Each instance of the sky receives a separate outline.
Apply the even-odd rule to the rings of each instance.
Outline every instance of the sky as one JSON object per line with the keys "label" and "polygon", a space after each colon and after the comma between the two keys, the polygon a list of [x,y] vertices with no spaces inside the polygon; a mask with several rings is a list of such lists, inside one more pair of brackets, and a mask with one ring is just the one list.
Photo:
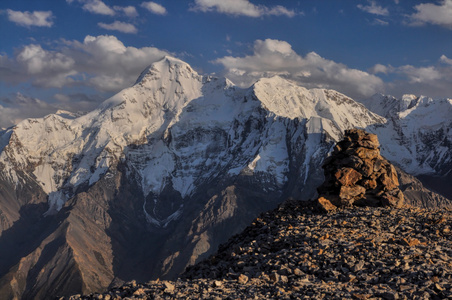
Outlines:
{"label": "sky", "polygon": [[187,62],[199,73],[226,77],[240,87],[248,87],[260,78],[278,75],[308,88],[331,88],[358,100],[380,93],[399,97],[405,94],[425,95],[435,98],[452,97],[452,0],[301,0],[157,0],[153,1],[87,0],[1,0],[0,5],[0,128],[11,126],[28,117],[41,117],[60,109],[79,112],[92,110],[101,102],[123,89],[132,85],[147,66],[169,54]]}

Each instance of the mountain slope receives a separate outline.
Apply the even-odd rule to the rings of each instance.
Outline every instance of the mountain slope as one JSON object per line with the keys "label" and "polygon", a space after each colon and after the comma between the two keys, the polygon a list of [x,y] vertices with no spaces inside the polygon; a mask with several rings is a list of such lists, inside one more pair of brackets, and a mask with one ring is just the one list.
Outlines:
{"label": "mountain slope", "polygon": [[[107,100],[95,110],[82,116],[61,112],[38,119],[28,119],[0,133],[0,184],[5,187],[0,198],[2,227],[0,245],[6,262],[0,270],[0,289],[11,298],[15,295],[31,298],[68,294],[78,290],[85,293],[105,288],[111,283],[134,279],[145,281],[151,278],[174,278],[190,265],[206,257],[230,236],[239,232],[261,212],[275,207],[288,197],[311,199],[323,180],[322,162],[345,130],[354,127],[377,128],[387,120],[371,112],[362,105],[335,91],[319,89],[308,90],[279,77],[261,79],[248,89],[239,89],[228,80],[199,75],[186,63],[172,57],[166,57],[144,70],[134,85]],[[33,233],[28,240],[20,237],[32,225]],[[25,253],[15,253],[13,249],[21,244]],[[67,261],[66,268],[56,267]],[[63,278],[73,278],[73,284]]]}
{"label": "mountain slope", "polygon": [[452,99],[434,99],[422,96],[404,95],[401,100],[390,96],[376,95],[361,102],[370,110],[383,116],[388,120],[385,124],[368,128],[380,137],[383,153],[388,159],[397,163],[407,172],[414,175],[425,174],[448,175],[452,169]]}

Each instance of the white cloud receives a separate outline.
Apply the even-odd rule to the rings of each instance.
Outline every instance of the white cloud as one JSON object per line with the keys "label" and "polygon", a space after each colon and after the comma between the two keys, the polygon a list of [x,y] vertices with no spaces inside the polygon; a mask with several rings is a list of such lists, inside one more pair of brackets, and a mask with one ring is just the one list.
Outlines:
{"label": "white cloud", "polygon": [[376,20],[375,18],[372,24],[375,25],[385,26],[389,25],[389,22],[381,20],[381,19],[376,18]]}
{"label": "white cloud", "polygon": [[112,16],[116,14],[115,13],[113,9],[112,9],[100,0],[91,0],[89,1],[83,5],[83,9],[88,11],[92,13],[104,15],[108,15]]}
{"label": "white cloud", "polygon": [[155,14],[162,15],[166,15],[167,13],[167,12],[166,8],[159,4],[151,1],[147,2],[144,2],[140,5],[145,8],[151,12]]}
{"label": "white cloud", "polygon": [[386,8],[381,7],[383,6],[377,5],[376,1],[369,1],[370,5],[366,5],[358,4],[357,6],[359,9],[368,13],[377,15],[382,16],[388,16],[389,14],[389,12],[387,8]]}
{"label": "white cloud", "polygon": [[379,64],[375,65],[370,71],[376,74],[378,73],[391,74],[396,77],[393,81],[386,83],[386,92],[399,96],[406,93],[421,95],[425,95],[433,97],[452,97],[452,59],[449,59],[443,54],[438,61],[438,64],[429,66],[418,67],[411,65],[407,65],[396,67],[390,65],[386,66]]}
{"label": "white cloud", "polygon": [[254,46],[253,54],[245,57],[237,57],[227,56],[213,61],[216,63],[222,64],[225,68],[225,75],[237,84],[241,86],[249,86],[261,77],[267,77],[277,75],[293,80],[309,88],[319,87],[335,89],[352,97],[360,98],[369,96],[383,89],[383,81],[378,77],[363,71],[349,68],[345,65],[323,58],[314,52],[309,53],[304,57],[299,55],[294,51],[288,42],[270,39],[255,41]]}
{"label": "white cloud", "polygon": [[295,11],[287,9],[286,7],[279,5],[273,7],[269,7],[262,5],[255,5],[248,1],[250,0],[231,0],[227,1],[221,0],[195,0],[195,5],[191,10],[205,12],[215,11],[221,13],[237,16],[259,17],[267,15],[294,17],[296,15]]}
{"label": "white cloud", "polygon": [[412,22],[412,25],[422,25],[430,23],[431,24],[443,26],[452,29],[452,0],[443,0],[440,5],[429,3],[420,4],[415,6],[414,8],[417,12],[411,15],[410,18]]}
{"label": "white cloud", "polygon": [[410,83],[414,83],[414,84],[427,82],[430,81],[435,81],[441,79],[442,76],[439,70],[432,66],[426,67],[415,67],[410,65],[406,65],[398,68],[396,70],[397,73],[405,75],[409,80]]}
{"label": "white cloud", "polygon": [[66,0],[66,2],[70,4],[76,1],[79,3],[83,4],[82,8],[87,11],[94,14],[106,15],[113,16],[115,15],[115,11],[110,7],[100,0]]}
{"label": "white cloud", "polygon": [[120,6],[115,6],[112,8],[116,11],[118,11],[124,13],[127,17],[134,18],[138,16],[139,15],[135,7],[133,6],[122,7]]}
{"label": "white cloud", "polygon": [[443,55],[440,58],[440,62],[450,65],[452,65],[452,59],[449,59],[447,56]]}
{"label": "white cloud", "polygon": [[374,74],[376,74],[381,73],[386,74],[388,73],[390,68],[392,68],[393,67],[388,67],[381,64],[376,64],[375,66],[371,68],[370,72]]}
{"label": "white cloud", "polygon": [[110,35],[86,36],[83,42],[75,41],[64,41],[64,45],[61,45],[59,49],[53,51],[44,49],[39,45],[34,44],[25,46],[16,53],[14,57],[0,56],[0,81],[16,84],[30,81],[36,87],[53,87],[84,86],[93,87],[100,91],[116,92],[133,84],[143,69],[150,64],[162,58],[168,52],[152,47],[135,48],[126,46],[114,36]]}
{"label": "white cloud", "polygon": [[26,27],[34,26],[41,27],[51,27],[53,24],[53,20],[52,22],[53,15],[51,11],[35,11],[31,12],[27,11],[24,12],[11,10],[12,9],[7,9],[6,11],[8,15],[8,19],[18,25]]}
{"label": "white cloud", "polygon": [[74,70],[75,62],[72,58],[62,53],[44,50],[40,45],[30,44],[17,51],[13,60],[5,56],[0,56],[0,81],[16,83],[32,80],[34,85],[41,87],[61,87],[70,83],[74,80],[70,76],[77,74]]}
{"label": "white cloud", "polygon": [[137,29],[133,24],[117,21],[114,22],[110,24],[102,23],[98,23],[98,27],[99,26],[102,28],[109,30],[114,30],[119,31],[125,33],[137,33]]}

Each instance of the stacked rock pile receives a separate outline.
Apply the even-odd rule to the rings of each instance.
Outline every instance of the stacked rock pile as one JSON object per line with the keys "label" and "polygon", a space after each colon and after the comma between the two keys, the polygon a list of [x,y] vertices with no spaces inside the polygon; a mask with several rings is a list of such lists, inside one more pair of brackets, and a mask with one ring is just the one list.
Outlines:
{"label": "stacked rock pile", "polygon": [[[358,129],[345,130],[345,138],[336,145],[331,156],[327,158],[324,164],[325,181],[323,185],[318,188],[319,196],[319,202],[323,205],[328,204],[329,209],[336,207],[341,207],[354,205],[359,206],[381,206],[402,207],[404,204],[404,197],[402,192],[398,189],[399,183],[396,168],[380,155],[379,144],[377,136]],[[328,202],[334,205],[333,207]]]}

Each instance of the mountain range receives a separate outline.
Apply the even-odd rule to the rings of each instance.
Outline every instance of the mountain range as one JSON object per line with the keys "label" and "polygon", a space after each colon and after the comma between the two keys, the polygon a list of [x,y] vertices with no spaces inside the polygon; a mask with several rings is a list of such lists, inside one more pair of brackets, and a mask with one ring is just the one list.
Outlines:
{"label": "mountain range", "polygon": [[404,178],[415,176],[434,191],[427,191],[417,179],[408,180],[405,185],[413,190],[410,202],[425,207],[451,206],[452,192],[449,186],[441,183],[452,179],[452,99],[436,99],[406,95],[399,99],[389,96],[377,95],[360,103],[336,91],[324,89],[307,89],[281,77],[263,78],[247,89],[239,88],[227,79],[200,75],[183,61],[170,57],[165,57],[144,70],[135,84],[103,102],[97,109],[82,115],[61,111],[43,118],[27,119],[12,127],[0,132],[0,293],[10,299],[35,299],[103,290],[113,284],[134,279],[141,281],[158,278],[175,278],[186,268],[213,253],[219,245],[248,225],[259,213],[273,208],[289,197],[302,200],[314,198],[317,188],[323,181],[322,163],[347,128],[362,128],[379,136],[383,156],[399,167]]}

